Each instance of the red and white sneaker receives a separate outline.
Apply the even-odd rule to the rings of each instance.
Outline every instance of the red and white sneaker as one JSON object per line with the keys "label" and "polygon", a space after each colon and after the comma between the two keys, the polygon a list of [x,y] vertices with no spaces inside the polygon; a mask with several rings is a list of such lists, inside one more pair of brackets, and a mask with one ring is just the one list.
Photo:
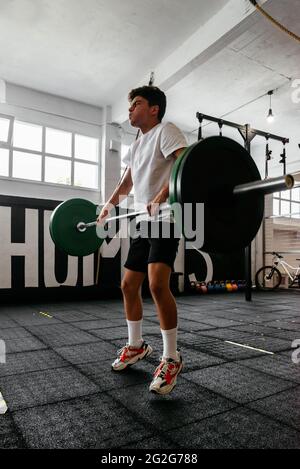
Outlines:
{"label": "red and white sneaker", "polygon": [[150,355],[153,351],[152,347],[150,346],[144,341],[139,348],[131,346],[127,344],[121,349],[117,352],[118,356],[112,364],[112,369],[115,371],[120,371],[134,364],[138,361],[143,359]]}
{"label": "red and white sneaker", "polygon": [[175,386],[177,381],[177,377],[181,371],[183,367],[183,363],[182,358],[178,351],[178,362],[170,358],[162,358],[160,364],[157,368],[154,373],[154,378],[150,385],[149,390],[154,393],[163,395],[171,392]]}

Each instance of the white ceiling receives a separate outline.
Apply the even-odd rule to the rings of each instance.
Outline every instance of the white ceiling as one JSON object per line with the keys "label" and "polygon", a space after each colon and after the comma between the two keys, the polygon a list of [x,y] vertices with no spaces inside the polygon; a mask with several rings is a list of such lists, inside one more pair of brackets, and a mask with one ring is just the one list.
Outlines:
{"label": "white ceiling", "polygon": [[154,68],[213,15],[227,0],[162,0],[0,0],[0,77],[10,82],[95,105],[111,104],[115,93],[123,93],[144,75],[146,70],[150,72]]}
{"label": "white ceiling", "polygon": [[[84,0],[0,0],[0,77],[12,83],[99,106],[110,104],[122,108],[126,115],[127,106],[125,98],[129,89],[142,82],[146,83],[152,69],[158,78],[157,86],[163,85],[168,97],[168,117],[189,133],[198,127],[194,114],[198,111],[241,123],[251,123],[253,127],[292,138],[292,159],[300,161],[300,152],[297,145],[300,141],[300,105],[291,101],[291,79],[300,78],[300,44],[274,26],[251,7],[249,0]],[[267,11],[295,33],[300,34],[300,0],[260,0]],[[269,105],[267,96],[257,99],[271,89],[276,89],[273,99],[273,110],[277,117],[271,128],[265,118]],[[216,126],[209,125],[204,128],[207,135],[217,132]],[[228,128],[226,134],[234,136]]]}
{"label": "white ceiling", "polygon": [[[297,162],[300,170],[300,151],[298,145],[300,141],[300,104],[292,102],[292,93],[295,89],[291,86],[294,80],[300,77],[300,44],[274,26],[258,13],[254,13],[245,30],[232,42],[227,45],[204,63],[194,69],[168,91],[169,104],[167,118],[175,120],[181,127],[188,131],[193,131],[196,139],[198,123],[196,116],[197,111],[214,116],[223,117],[227,120],[242,124],[250,123],[252,127],[284,137],[289,137],[291,141],[287,148],[289,160]],[[269,0],[264,8],[287,27],[299,35],[300,31],[300,0]],[[272,106],[276,118],[272,124],[267,124],[266,117],[269,107],[269,97],[264,94],[273,89]],[[264,155],[264,140],[258,137],[252,142],[252,152]],[[208,136],[219,132],[218,124],[204,122],[203,133]],[[224,134],[241,141],[237,130],[224,128]],[[282,150],[282,146],[276,142],[271,142],[274,159]],[[180,102],[180,112],[176,111]]]}

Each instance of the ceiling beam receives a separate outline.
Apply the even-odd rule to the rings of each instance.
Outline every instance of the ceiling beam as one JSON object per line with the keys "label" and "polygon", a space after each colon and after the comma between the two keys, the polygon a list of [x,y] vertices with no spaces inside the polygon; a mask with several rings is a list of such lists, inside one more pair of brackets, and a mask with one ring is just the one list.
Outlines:
{"label": "ceiling beam", "polygon": [[[251,26],[256,20],[257,16],[255,7],[245,0],[231,0],[192,35],[178,48],[154,69],[155,75],[155,85],[159,87],[166,92],[193,71],[211,58],[235,40]],[[128,107],[127,96],[124,96],[112,105],[112,118],[114,122],[123,123],[128,119]],[[149,82],[150,70],[148,76],[143,78],[139,83],[133,83],[132,87],[140,86]],[[260,5],[265,3],[269,0],[261,0]]]}

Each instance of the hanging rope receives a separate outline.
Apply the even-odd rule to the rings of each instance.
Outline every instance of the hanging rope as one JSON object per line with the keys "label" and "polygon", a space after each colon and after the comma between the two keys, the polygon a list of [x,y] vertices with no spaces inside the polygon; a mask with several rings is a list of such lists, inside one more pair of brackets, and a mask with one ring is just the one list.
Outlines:
{"label": "hanging rope", "polygon": [[300,36],[297,35],[289,30],[284,26],[280,23],[268,13],[259,5],[258,4],[256,0],[249,0],[256,8],[260,13],[264,15],[264,16],[276,26],[283,31],[299,42],[300,42]]}

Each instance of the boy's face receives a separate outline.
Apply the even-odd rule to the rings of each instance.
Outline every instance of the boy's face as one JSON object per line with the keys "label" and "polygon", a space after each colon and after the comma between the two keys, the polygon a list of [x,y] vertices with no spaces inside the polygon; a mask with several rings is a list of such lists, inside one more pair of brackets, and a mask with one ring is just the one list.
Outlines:
{"label": "boy's face", "polygon": [[129,108],[129,118],[130,122],[133,127],[142,127],[153,121],[153,119],[157,119],[157,115],[159,110],[159,105],[150,106],[148,101],[144,98],[140,96],[136,96],[131,102]]}

